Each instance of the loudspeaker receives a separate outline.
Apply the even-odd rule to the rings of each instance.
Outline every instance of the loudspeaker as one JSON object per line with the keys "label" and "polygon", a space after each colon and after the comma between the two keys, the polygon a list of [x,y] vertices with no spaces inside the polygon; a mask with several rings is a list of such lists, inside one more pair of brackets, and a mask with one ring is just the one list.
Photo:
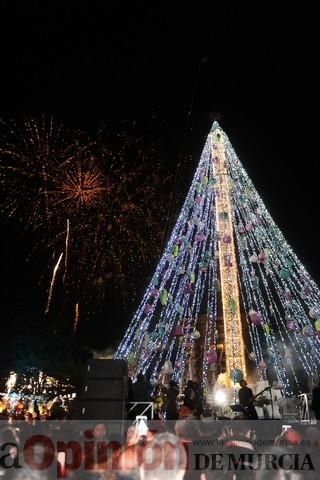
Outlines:
{"label": "loudspeaker", "polygon": [[85,373],[85,378],[82,386],[80,400],[74,405],[74,418],[81,420],[124,420],[126,417],[126,406],[128,390],[127,380],[128,378],[128,369],[127,364],[124,360],[92,359],[87,362]]}
{"label": "loudspeaker", "polygon": [[127,397],[127,382],[122,379],[124,378],[115,378],[111,379],[109,378],[107,379],[85,379],[82,389],[81,398],[84,400],[100,400],[104,399],[113,400],[122,400]]}
{"label": "loudspeaker", "polygon": [[122,401],[100,400],[81,400],[77,405],[76,403],[74,414],[76,419],[81,420],[121,420],[125,419],[126,413],[126,403]]}
{"label": "loudspeaker", "polygon": [[117,360],[101,359],[92,359],[87,362],[86,371],[86,378],[96,378],[94,379],[103,378],[119,378],[128,376],[128,371],[127,362],[123,360],[115,359]]}

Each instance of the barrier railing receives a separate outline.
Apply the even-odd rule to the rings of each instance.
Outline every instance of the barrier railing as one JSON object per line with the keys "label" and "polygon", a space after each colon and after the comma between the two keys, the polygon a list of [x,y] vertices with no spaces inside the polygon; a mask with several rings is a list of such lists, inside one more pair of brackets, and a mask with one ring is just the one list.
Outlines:
{"label": "barrier railing", "polygon": [[134,411],[134,410],[138,410],[136,406],[141,406],[141,411],[140,411],[136,414],[141,416],[146,415],[150,412],[151,418],[149,419],[153,420],[154,418],[154,407],[153,402],[128,402],[127,404],[129,408],[127,412],[128,415]]}

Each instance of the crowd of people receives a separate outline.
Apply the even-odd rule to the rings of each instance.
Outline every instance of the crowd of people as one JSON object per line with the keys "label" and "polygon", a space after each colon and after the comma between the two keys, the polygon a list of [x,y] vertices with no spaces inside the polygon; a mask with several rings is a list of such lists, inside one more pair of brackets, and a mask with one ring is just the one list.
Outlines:
{"label": "crowd of people", "polygon": [[20,421],[32,422],[38,420],[57,420],[70,419],[72,415],[72,400],[67,397],[62,398],[58,396],[50,400],[45,400],[44,398],[40,397],[35,398],[22,396],[12,396],[4,394],[0,396],[0,420]]}
{"label": "crowd of people", "polygon": [[[70,405],[58,397],[50,402],[19,398],[11,404],[6,397],[0,397],[0,445],[16,445],[8,452],[12,465],[23,465],[18,469],[0,469],[0,479],[14,478],[23,480],[61,478],[97,480],[169,480],[199,480],[220,479],[231,480],[254,479],[258,480],[273,479],[299,480],[306,478],[313,480],[319,478],[320,466],[320,425],[298,423],[286,426],[280,421],[270,422],[256,421],[253,404],[254,396],[246,381],[242,379],[238,396],[243,409],[233,420],[220,418],[205,406],[199,385],[190,379],[183,390],[172,378],[166,385],[162,383],[151,385],[144,375],[139,374],[135,382],[129,382],[129,402],[152,402],[156,406],[154,420],[147,421],[147,429],[140,429],[135,416],[116,432],[110,427],[110,423],[100,421],[89,425],[78,422],[40,422],[44,420],[69,420],[72,416]],[[24,444],[27,435],[38,433],[38,424],[43,424],[41,432],[50,437],[52,443],[62,433],[61,424],[65,425],[68,440],[77,440],[72,449],[73,461],[68,460],[63,445],[54,452],[57,468],[53,471],[38,471],[24,465],[18,456],[29,454]],[[317,398],[320,389],[314,392],[314,409],[318,405]],[[14,420],[24,420],[23,427],[16,428]],[[279,463],[279,458],[286,458],[286,464]],[[152,452],[152,469],[148,456]],[[267,455],[266,465],[260,459]],[[94,446],[98,449],[93,456]],[[296,455],[298,459],[289,462]]]}
{"label": "crowd of people", "polygon": [[[23,429],[17,429],[5,422],[0,422],[0,445],[15,445],[10,450],[11,465],[20,465],[19,469],[0,469],[0,478],[6,480],[10,478],[29,480],[60,478],[98,480],[169,480],[199,480],[222,479],[228,480],[257,479],[298,480],[306,478],[313,480],[319,478],[319,470],[320,426],[298,424],[285,428],[271,429],[266,436],[265,423],[243,420],[221,421],[217,419],[208,421],[202,412],[200,420],[194,420],[189,417],[179,418],[175,421],[165,420],[149,421],[147,431],[141,432],[134,421],[127,423],[123,433],[115,434],[106,421],[93,424],[84,431],[76,430],[81,424],[70,422],[68,439],[73,439],[72,454],[72,461],[67,458],[64,441],[54,453],[56,465],[54,470],[31,469],[29,465],[25,466],[19,456],[28,456],[28,446],[24,446],[25,438]],[[55,426],[42,431],[54,444],[60,422],[45,422]],[[276,467],[272,468],[262,463],[258,457],[267,453],[270,457],[267,461]],[[298,453],[302,458],[290,466],[290,458]],[[257,440],[265,438],[272,439],[266,446]],[[306,465],[303,455],[309,451],[310,459]],[[285,456],[287,463],[279,466],[279,459]],[[152,451],[152,462],[148,457]],[[303,466],[312,468],[300,468],[303,461]],[[93,456],[94,447],[98,449]],[[29,455],[35,455],[33,450]],[[229,460],[224,460],[229,454]]]}

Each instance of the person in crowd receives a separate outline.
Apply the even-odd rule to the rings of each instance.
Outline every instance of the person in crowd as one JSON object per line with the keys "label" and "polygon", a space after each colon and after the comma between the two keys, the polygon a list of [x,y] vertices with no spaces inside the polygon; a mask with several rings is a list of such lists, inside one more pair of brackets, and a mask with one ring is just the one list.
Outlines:
{"label": "person in crowd", "polygon": [[311,443],[312,446],[319,448],[320,446],[320,432],[319,427],[312,425],[310,426],[308,426],[306,430],[306,440]]}
{"label": "person in crowd", "polygon": [[146,402],[150,401],[151,392],[151,388],[152,388],[148,381],[146,379],[145,375],[141,373],[140,372],[137,376],[137,380],[132,385],[132,401],[135,402]]}
{"label": "person in crowd", "polygon": [[132,402],[133,400],[133,391],[132,393],[133,382],[131,376],[128,377],[127,386],[127,394],[128,402]]}
{"label": "person in crowd", "polygon": [[154,419],[158,420],[163,418],[163,410],[164,402],[166,395],[166,388],[161,384],[157,384],[159,385],[156,385],[153,392],[152,397],[154,408]]}
{"label": "person in crowd", "polygon": [[25,422],[29,424],[33,423],[32,422],[32,415],[28,410],[26,413],[25,411],[24,418]]}
{"label": "person in crowd", "polygon": [[184,419],[176,421],[175,427],[175,433],[181,442],[185,449],[188,461],[187,462],[188,467],[183,480],[198,480],[203,478],[202,470],[196,468],[196,458],[195,453],[199,453],[199,448],[195,442],[200,439],[201,434],[199,428],[199,421],[192,419]]}
{"label": "person in crowd", "polygon": [[50,415],[49,419],[52,420],[61,420],[65,419],[66,415],[66,412],[62,405],[63,402],[62,401],[60,398],[56,398],[54,401],[50,410]]}
{"label": "person in crowd", "polygon": [[100,442],[104,442],[108,441],[107,436],[107,428],[105,424],[103,423],[96,423],[93,430],[93,434],[95,441]]}
{"label": "person in crowd", "polygon": [[194,440],[199,438],[200,434],[199,427],[197,420],[189,419],[180,419],[176,421],[175,426],[175,433],[182,443],[190,443]]}
{"label": "person in crowd", "polygon": [[240,406],[241,405],[243,408],[245,417],[251,420],[258,420],[258,416],[254,406],[254,398],[252,390],[249,388],[247,383],[245,379],[241,379],[239,383],[241,388],[240,388],[238,393]]}
{"label": "person in crowd", "polygon": [[196,418],[200,418],[200,416],[202,412],[202,403],[198,387],[198,385],[194,382],[190,380],[187,383],[184,394],[184,406],[191,411],[193,416]]}
{"label": "person in crowd", "polygon": [[126,432],[126,440],[125,444],[127,448],[128,447],[137,444],[139,440],[140,436],[135,424],[134,426],[134,424],[130,426]]}
{"label": "person in crowd", "polygon": [[317,386],[312,390],[312,394],[311,409],[314,411],[316,419],[319,420],[320,418],[320,381]]}
{"label": "person in crowd", "polygon": [[275,446],[296,446],[301,444],[302,440],[301,434],[296,430],[291,427],[282,432],[280,435],[275,438],[274,443]]}
{"label": "person in crowd", "polygon": [[92,429],[85,431],[86,439],[90,440],[95,446],[95,454],[93,455],[91,451],[85,451],[84,454],[83,463],[85,464],[88,471],[97,473],[105,470],[107,465],[108,457],[108,449],[112,448],[111,443],[108,437],[108,430],[106,424],[102,422],[99,422],[94,425]]}
{"label": "person in crowd", "polygon": [[222,430],[221,434],[219,438],[223,439],[225,447],[241,447],[245,453],[249,453],[254,451],[253,444],[252,440],[254,436],[254,431],[251,424],[247,420],[239,418],[235,418],[230,424],[224,426]]}
{"label": "person in crowd", "polygon": [[193,411],[188,407],[184,404],[180,406],[178,412],[178,418],[181,419],[196,419],[196,418]]}
{"label": "person in crowd", "polygon": [[[151,384],[147,380],[144,374],[139,373],[135,382],[132,383],[130,395],[131,397],[131,402],[151,402],[151,396],[152,388]],[[134,420],[137,415],[141,415],[141,412],[145,409],[141,405],[137,405],[132,408],[132,406],[128,415],[128,419]],[[150,416],[149,412],[148,413]]]}
{"label": "person in crowd", "polygon": [[26,408],[25,406],[22,398],[20,398],[14,405],[13,417],[17,420],[24,420],[24,413]]}
{"label": "person in crowd", "polygon": [[40,420],[40,412],[38,411],[33,411],[32,414],[32,418],[34,425],[36,421],[39,420]]}
{"label": "person in crowd", "polygon": [[233,473],[232,478],[236,480],[255,480],[255,473],[254,469],[255,465],[255,458],[254,454],[256,453],[254,439],[255,433],[249,420],[237,418],[227,424],[222,426],[222,430],[219,436],[219,443],[216,452],[226,458],[230,459],[228,465],[228,469],[230,465],[230,470],[223,470],[219,473],[223,474],[216,478],[225,478],[227,473]]}
{"label": "person in crowd", "polygon": [[[187,467],[187,456],[186,451],[178,437],[172,433],[166,432],[161,432],[163,433],[156,434],[151,442],[147,445],[146,445],[140,461],[140,472],[141,480],[169,480],[183,480]],[[152,452],[154,468],[150,468],[150,462],[148,462],[148,451]]]}
{"label": "person in crowd", "polygon": [[118,457],[113,458],[111,464],[107,470],[106,474],[104,475],[104,479],[109,480],[141,480],[139,467],[141,462],[141,458],[143,454],[144,446],[137,443],[130,445],[126,446],[120,453]]}
{"label": "person in crowd", "polygon": [[[319,476],[319,468],[316,462],[318,460],[310,448],[305,453],[305,450],[300,450],[301,446],[298,451],[300,454],[301,458],[304,458],[304,454],[310,452],[313,463],[314,470],[304,467],[304,469],[294,468],[288,468],[286,463],[271,471],[269,468],[260,468],[255,471],[254,480],[318,480]],[[283,458],[290,459],[292,454],[297,452],[296,446],[292,451],[292,445],[288,446],[274,446],[268,449],[268,454],[275,459]],[[247,474],[246,480],[250,478]]]}
{"label": "person in crowd", "polygon": [[0,420],[7,419],[9,415],[10,406],[10,402],[7,400],[2,396],[0,396]]}
{"label": "person in crowd", "polygon": [[179,394],[179,389],[178,385],[175,381],[171,380],[169,383],[169,387],[168,387],[165,401],[164,406],[166,417],[167,420],[177,420],[178,418],[177,398]]}

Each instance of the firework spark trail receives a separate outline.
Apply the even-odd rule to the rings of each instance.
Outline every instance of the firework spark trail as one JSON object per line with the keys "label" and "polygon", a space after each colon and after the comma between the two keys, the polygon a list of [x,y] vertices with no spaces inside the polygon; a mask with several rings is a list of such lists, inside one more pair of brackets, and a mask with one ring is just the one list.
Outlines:
{"label": "firework spark trail", "polygon": [[48,297],[48,299],[45,311],[46,315],[49,312],[52,296],[54,286],[55,282],[55,278],[61,262],[63,256],[63,252],[62,252],[54,268],[51,282]]}
{"label": "firework spark trail", "polygon": [[63,279],[63,284],[65,284],[66,276],[67,272],[68,254],[69,243],[70,227],[70,222],[68,218],[67,221],[66,237],[65,244],[65,258],[64,267],[65,265]]}
{"label": "firework spark trail", "polygon": [[44,165],[42,168],[43,173],[44,185],[45,206],[45,208],[47,221],[51,220],[50,219],[49,201],[48,192],[46,186],[48,182],[48,180],[46,170]]}
{"label": "firework spark trail", "polygon": [[78,323],[79,317],[79,303],[76,303],[75,308],[75,316],[73,330],[73,335],[75,335],[77,330]]}

